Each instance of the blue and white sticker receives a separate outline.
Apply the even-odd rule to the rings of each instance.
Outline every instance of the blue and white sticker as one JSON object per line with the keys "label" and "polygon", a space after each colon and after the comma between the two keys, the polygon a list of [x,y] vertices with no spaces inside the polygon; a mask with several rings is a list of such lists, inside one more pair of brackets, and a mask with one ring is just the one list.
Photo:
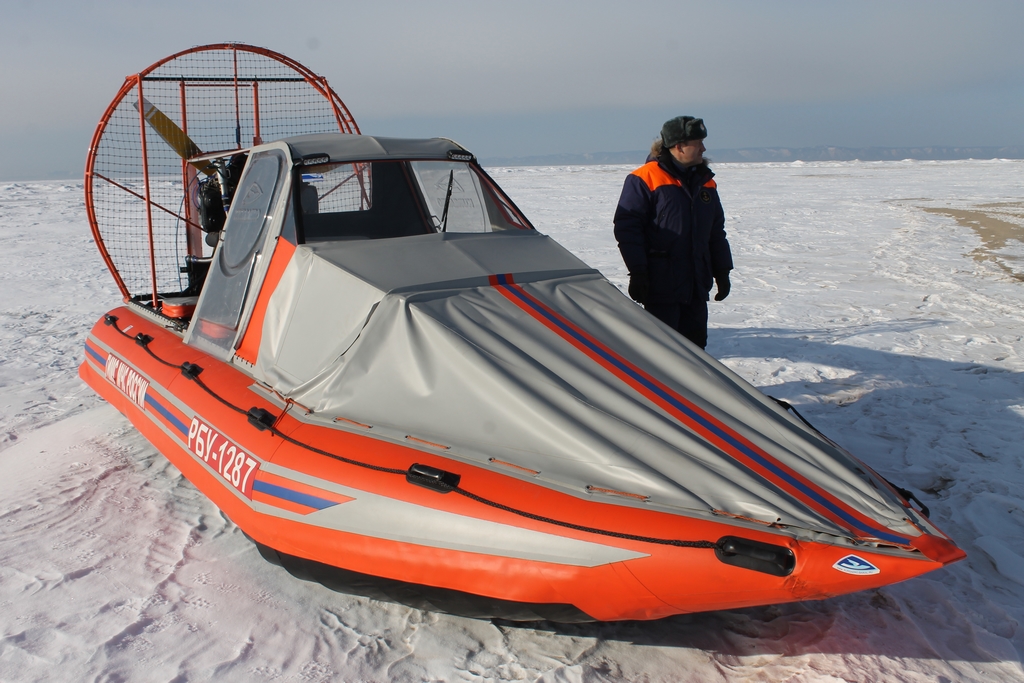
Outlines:
{"label": "blue and white sticker", "polygon": [[832,568],[848,574],[864,576],[868,575],[872,575],[880,573],[880,569],[861,557],[852,554],[844,557],[835,563]]}

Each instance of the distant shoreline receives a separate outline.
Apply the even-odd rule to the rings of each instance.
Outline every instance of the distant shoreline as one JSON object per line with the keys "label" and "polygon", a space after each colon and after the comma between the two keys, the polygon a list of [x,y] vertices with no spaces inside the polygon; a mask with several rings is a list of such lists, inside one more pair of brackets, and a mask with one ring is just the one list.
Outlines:
{"label": "distant shoreline", "polygon": [[[880,147],[860,148],[829,146],[798,148],[764,148],[708,149],[707,156],[713,162],[732,163],[736,162],[759,163],[771,162],[782,163],[798,161],[812,162],[821,161],[856,161],[952,160],[1024,159],[1024,146],[982,147],[926,147],[884,148]],[[479,162],[486,167],[523,166],[618,165],[642,165],[649,152],[645,150],[630,151],[520,156],[482,157]],[[61,172],[47,177],[24,179],[0,179],[0,183],[67,181],[82,181],[81,174],[64,176]]]}
{"label": "distant shoreline", "polygon": [[[872,147],[859,148],[828,146],[799,148],[765,148],[709,149],[707,156],[715,162],[756,162],[831,161],[895,161],[908,160],[1024,159],[1024,147],[1018,146],[990,147],[944,147],[940,146],[895,148]],[[528,166],[642,164],[647,157],[648,151],[625,151],[576,154],[557,154],[514,157],[487,157],[480,160],[483,165],[492,167],[509,166]]]}

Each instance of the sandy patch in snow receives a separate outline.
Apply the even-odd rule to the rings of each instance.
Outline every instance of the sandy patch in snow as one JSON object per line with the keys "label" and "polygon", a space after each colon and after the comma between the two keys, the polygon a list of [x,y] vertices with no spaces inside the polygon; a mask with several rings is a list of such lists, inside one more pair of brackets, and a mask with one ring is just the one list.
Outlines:
{"label": "sandy patch in snow", "polygon": [[1015,279],[1024,281],[1024,203],[1012,202],[980,205],[974,209],[964,209],[921,207],[926,212],[951,217],[961,225],[972,229],[977,233],[982,242],[981,246],[972,251],[972,256],[980,260],[990,260],[996,263]]}

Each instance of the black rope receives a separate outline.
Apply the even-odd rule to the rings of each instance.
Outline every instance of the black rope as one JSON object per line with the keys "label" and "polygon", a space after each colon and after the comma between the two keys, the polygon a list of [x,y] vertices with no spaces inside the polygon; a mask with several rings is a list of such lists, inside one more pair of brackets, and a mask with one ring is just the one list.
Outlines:
{"label": "black rope", "polygon": [[[459,486],[452,486],[440,481],[433,481],[432,487],[451,491],[482,504],[529,519],[569,529],[622,539],[688,548],[713,549],[719,547],[717,543],[709,541],[689,541],[666,539],[615,532],[571,523],[535,514],[493,501],[473,493]],[[326,451],[304,443],[284,434],[274,427],[269,427],[268,430],[290,443],[311,451],[345,463],[376,471],[406,476],[410,471],[403,469],[382,467],[358,461]]]}
{"label": "black rope", "polygon": [[208,387],[197,375],[195,376],[190,375],[183,372],[183,375],[190,379],[211,396],[227,407],[243,415],[248,415],[249,411],[243,409],[232,404]]}
{"label": "black rope", "polygon": [[180,366],[169,362],[157,356],[147,345],[153,341],[153,337],[142,333],[133,336],[122,330],[117,324],[118,317],[108,314],[104,318],[104,324],[111,326],[119,333],[126,338],[134,340],[136,344],[140,346],[152,357],[159,362],[170,367],[180,368]]}
{"label": "black rope", "polygon": [[269,427],[268,431],[288,442],[315,453],[349,464],[380,472],[392,474],[403,475],[407,475],[407,470],[403,469],[385,467],[359,461],[335,454],[301,442],[283,433],[275,427]]}
{"label": "black rope", "polygon": [[140,334],[135,337],[136,343],[142,347],[149,355],[159,362],[170,367],[180,368],[182,366],[171,363],[160,358],[149,348],[148,344],[153,338]]}
{"label": "black rope", "polygon": [[690,548],[713,549],[719,547],[718,543],[707,541],[689,541],[657,538],[616,532],[594,528],[553,519],[513,508],[509,506],[486,499],[457,486],[452,488],[452,491],[485,505],[530,519],[574,530],[623,539],[663,545]]}
{"label": "black rope", "polygon": [[[117,317],[108,314],[103,321],[112,326],[125,337],[133,339],[155,359],[165,365],[178,368],[186,378],[194,382],[202,389],[222,404],[238,413],[246,415],[253,426],[262,431],[268,431],[286,441],[314,453],[348,464],[379,472],[410,477],[410,470],[375,465],[344,457],[302,442],[281,432],[275,425],[277,419],[269,411],[256,407],[246,410],[231,403],[209,388],[198,376],[203,370],[200,366],[187,362],[176,365],[158,357],[147,345],[154,339],[141,333],[133,337],[117,327]],[[432,487],[443,492],[451,491],[484,505],[529,519],[577,531],[627,540],[686,548],[707,549],[719,548],[721,544],[709,541],[688,541],[644,536],[611,531],[567,522],[524,511],[480,496],[458,486],[440,482],[432,482]]]}

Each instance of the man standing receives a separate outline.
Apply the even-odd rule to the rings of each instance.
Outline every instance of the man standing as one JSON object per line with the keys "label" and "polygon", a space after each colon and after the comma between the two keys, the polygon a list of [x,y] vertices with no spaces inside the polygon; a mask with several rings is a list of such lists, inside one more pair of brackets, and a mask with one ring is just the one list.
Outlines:
{"label": "man standing", "polygon": [[701,119],[682,115],[666,122],[652,148],[646,164],[627,176],[614,217],[614,234],[630,277],[628,294],[649,312],[702,348],[707,344],[708,300],[713,281],[717,284],[716,302],[725,299],[730,290],[729,271],[734,267],[724,227],[724,215],[713,173],[704,160],[706,129]]}

